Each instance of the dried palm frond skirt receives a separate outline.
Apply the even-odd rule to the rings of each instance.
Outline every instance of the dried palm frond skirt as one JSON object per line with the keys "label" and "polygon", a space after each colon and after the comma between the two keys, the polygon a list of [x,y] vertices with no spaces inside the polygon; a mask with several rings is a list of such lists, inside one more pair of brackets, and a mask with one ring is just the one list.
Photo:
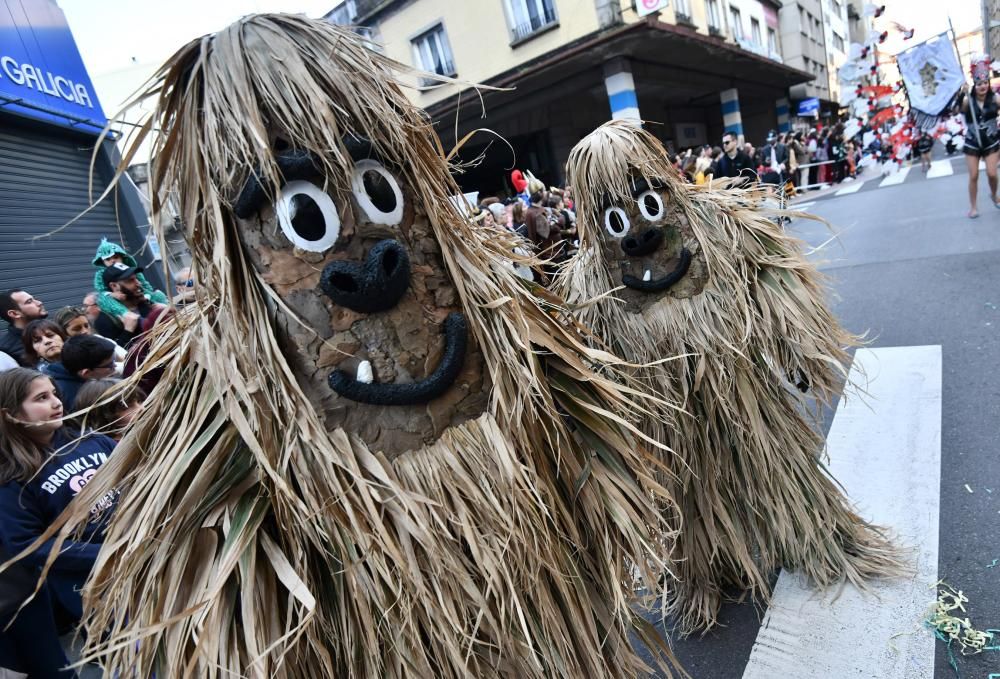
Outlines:
{"label": "dried palm frond skirt", "polygon": [[749,593],[768,598],[770,575],[779,567],[802,572],[821,588],[843,580],[862,585],[866,579],[903,573],[900,554],[883,532],[860,517],[820,461],[824,446],[803,390],[820,404],[832,402],[845,382],[855,338],[843,329],[827,307],[821,276],[805,258],[802,243],[789,236],[769,217],[768,190],[700,187],[684,183],[669,166],[661,144],[636,125],[614,121],[583,139],[571,152],[567,176],[577,198],[581,251],[562,274],[558,288],[569,302],[579,305],[577,314],[616,354],[642,366],[634,376],[668,403],[678,403],[683,413],[666,412],[646,420],[644,431],[675,452],[662,460],[674,473],[661,477],[678,503],[683,524],[673,553],[674,582],[664,602],[664,612],[675,616],[682,632],[712,628],[723,598]]}
{"label": "dried palm frond skirt", "polygon": [[88,658],[102,662],[110,675],[149,677],[633,677],[647,669],[629,643],[635,632],[655,646],[656,635],[632,609],[634,576],[654,594],[671,544],[660,506],[670,503],[633,421],[651,399],[627,385],[610,355],[590,349],[574,328],[560,319],[554,297],[542,305],[508,260],[516,241],[466,222],[447,197],[458,193],[426,117],[405,98],[396,78],[399,65],[372,51],[350,30],[296,16],[258,14],[183,47],[137,98],[154,109],[121,166],[152,131],[151,183],[155,213],[176,199],[199,283],[198,306],[163,329],[142,369],[166,369],[134,428],[60,523],[62,535],[87,518],[92,501],[115,487],[121,494],[85,596]]}

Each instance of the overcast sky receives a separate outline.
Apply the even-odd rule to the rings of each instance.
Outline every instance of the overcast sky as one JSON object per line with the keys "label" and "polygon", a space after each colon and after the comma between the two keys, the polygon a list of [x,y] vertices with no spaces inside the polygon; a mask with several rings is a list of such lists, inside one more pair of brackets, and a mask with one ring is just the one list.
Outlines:
{"label": "overcast sky", "polygon": [[260,12],[282,12],[303,13],[313,17],[323,16],[341,0],[172,0],[168,2],[145,0],[56,0],[66,16],[88,71],[94,76],[129,67],[133,58],[139,63],[162,62],[186,42],[201,35],[221,29],[245,14]]}

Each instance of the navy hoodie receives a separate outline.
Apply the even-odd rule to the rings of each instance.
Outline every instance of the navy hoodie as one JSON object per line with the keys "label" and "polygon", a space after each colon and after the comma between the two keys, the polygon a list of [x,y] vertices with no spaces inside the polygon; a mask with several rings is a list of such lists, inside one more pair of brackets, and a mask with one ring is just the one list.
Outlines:
{"label": "navy hoodie", "polygon": [[[107,460],[115,446],[115,440],[92,432],[76,443],[76,433],[64,427],[57,431],[50,450],[57,452],[32,479],[24,483],[13,481],[0,485],[0,544],[8,554],[17,554],[29,546],[47,529]],[[47,581],[54,597],[76,620],[82,616],[82,603],[79,591],[89,575],[101,547],[106,510],[113,505],[115,498],[114,494],[103,498],[92,510],[94,517],[84,530],[82,536],[65,541],[48,574]],[[26,564],[41,567],[47,560],[53,543],[51,539],[23,560]]]}
{"label": "navy hoodie", "polygon": [[66,413],[72,412],[76,396],[79,390],[86,381],[78,376],[70,373],[61,362],[45,364],[40,371],[51,378],[58,388],[60,397]]}

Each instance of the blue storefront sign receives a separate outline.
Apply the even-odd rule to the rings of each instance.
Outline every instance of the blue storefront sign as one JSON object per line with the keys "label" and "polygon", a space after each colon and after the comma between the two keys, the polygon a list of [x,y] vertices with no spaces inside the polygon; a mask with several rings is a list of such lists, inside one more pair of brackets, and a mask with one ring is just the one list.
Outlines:
{"label": "blue storefront sign", "polygon": [[63,126],[98,133],[107,121],[64,15],[54,0],[0,0],[0,111],[10,111]]}
{"label": "blue storefront sign", "polygon": [[819,113],[820,103],[818,98],[810,98],[801,101],[798,106],[798,116],[815,116]]}

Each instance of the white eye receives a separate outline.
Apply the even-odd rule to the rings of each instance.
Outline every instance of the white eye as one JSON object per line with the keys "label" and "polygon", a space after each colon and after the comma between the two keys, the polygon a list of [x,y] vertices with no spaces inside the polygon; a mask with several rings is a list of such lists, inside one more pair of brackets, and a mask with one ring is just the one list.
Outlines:
{"label": "white eye", "polygon": [[391,173],[379,162],[371,159],[364,159],[356,163],[352,179],[352,189],[355,197],[371,224],[396,225],[402,221],[403,207],[403,195],[398,183]]}
{"label": "white eye", "polygon": [[652,190],[648,190],[641,194],[637,200],[638,206],[644,218],[649,221],[658,221],[664,216],[664,206],[661,198],[658,192]]}
{"label": "white eye", "polygon": [[630,228],[630,223],[626,213],[621,207],[610,207],[605,210],[604,219],[606,230],[613,238],[623,238],[628,232]]}
{"label": "white eye", "polygon": [[324,252],[333,246],[339,236],[341,224],[338,212],[333,201],[327,193],[312,183],[304,180],[293,180],[284,185],[279,194],[275,209],[280,226],[286,237],[298,248],[312,252]]}

